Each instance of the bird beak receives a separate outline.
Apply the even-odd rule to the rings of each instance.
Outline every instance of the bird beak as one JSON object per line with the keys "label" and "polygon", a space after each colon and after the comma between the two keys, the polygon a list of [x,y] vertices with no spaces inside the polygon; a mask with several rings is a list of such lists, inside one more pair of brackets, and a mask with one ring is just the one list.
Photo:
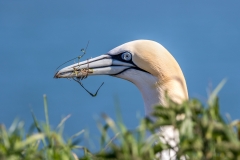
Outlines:
{"label": "bird beak", "polygon": [[83,78],[87,76],[94,75],[111,75],[113,76],[118,74],[128,69],[129,68],[135,67],[133,64],[120,61],[113,58],[113,56],[106,54],[105,54],[88,60],[77,63],[74,64],[66,67],[58,71],[54,76],[54,78],[75,78],[73,77],[79,78]]}

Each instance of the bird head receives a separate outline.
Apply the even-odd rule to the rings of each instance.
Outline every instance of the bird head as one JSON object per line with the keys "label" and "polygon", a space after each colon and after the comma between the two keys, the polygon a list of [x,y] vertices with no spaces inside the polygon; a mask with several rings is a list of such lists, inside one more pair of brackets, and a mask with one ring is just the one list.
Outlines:
{"label": "bird head", "polygon": [[105,54],[97,57],[68,66],[60,70],[55,74],[54,78],[83,78],[87,74],[88,76],[95,75],[108,75],[124,79],[129,81],[133,83],[138,87],[142,94],[145,104],[147,114],[151,112],[151,107],[155,104],[164,104],[164,93],[167,92],[170,97],[175,101],[180,103],[182,101],[188,98],[187,89],[185,79],[182,72],[180,67],[177,62],[174,58],[163,46],[158,43],[154,41],[148,40],[136,40],[121,45],[111,50]]}

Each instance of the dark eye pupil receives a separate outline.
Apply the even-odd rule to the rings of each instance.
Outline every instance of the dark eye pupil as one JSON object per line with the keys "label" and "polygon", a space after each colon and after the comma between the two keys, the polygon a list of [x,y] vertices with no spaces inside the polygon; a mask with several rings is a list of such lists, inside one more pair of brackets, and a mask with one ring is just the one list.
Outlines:
{"label": "dark eye pupil", "polygon": [[122,54],[122,59],[127,60],[125,61],[129,61],[131,58],[131,53],[127,52],[126,52]]}

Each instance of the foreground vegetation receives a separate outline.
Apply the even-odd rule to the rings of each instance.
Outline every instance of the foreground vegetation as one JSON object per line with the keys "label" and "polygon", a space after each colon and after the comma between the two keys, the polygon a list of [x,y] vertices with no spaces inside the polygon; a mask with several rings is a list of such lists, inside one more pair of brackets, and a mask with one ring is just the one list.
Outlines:
{"label": "foreground vegetation", "polygon": [[[82,131],[68,139],[64,139],[62,135],[64,123],[68,117],[65,117],[59,124],[55,130],[50,128],[48,119],[47,104],[46,98],[44,95],[44,106],[46,118],[46,123],[39,123],[36,117],[32,113],[33,119],[33,125],[28,132],[24,131],[23,124],[21,121],[14,121],[10,128],[6,129],[4,125],[0,125],[0,160],[40,160],[44,159],[49,160],[74,160],[78,159],[83,160],[151,160],[156,159],[156,154],[164,150],[173,148],[169,144],[165,144],[159,141],[159,134],[155,132],[162,126],[172,125],[179,130],[180,136],[180,141],[178,145],[178,150],[176,154],[177,159],[184,156],[191,160],[240,160],[240,122],[236,120],[232,122],[226,122],[219,112],[219,104],[216,95],[220,87],[218,87],[211,95],[206,106],[196,99],[192,99],[181,104],[176,104],[168,98],[168,106],[156,106],[154,114],[156,118],[154,122],[147,118],[142,119],[136,129],[129,131],[121,121],[114,122],[110,117],[103,115],[105,123],[98,125],[101,133],[101,150],[96,153],[92,153],[85,147],[78,145],[78,139],[75,138],[81,136]],[[74,152],[77,148],[83,151],[85,155],[78,157]],[[185,118],[180,120],[176,120],[177,115],[181,115],[184,114]]]}

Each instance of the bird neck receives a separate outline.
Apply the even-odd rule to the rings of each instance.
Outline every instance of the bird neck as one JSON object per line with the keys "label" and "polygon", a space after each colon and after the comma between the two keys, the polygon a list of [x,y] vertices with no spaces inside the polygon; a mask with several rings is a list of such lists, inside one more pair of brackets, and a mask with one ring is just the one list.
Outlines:
{"label": "bird neck", "polygon": [[[121,74],[116,76],[117,77],[125,79],[135,84],[140,91],[142,95],[144,101],[145,109],[145,115],[153,120],[155,119],[152,115],[154,108],[155,105],[159,104],[166,105],[165,93],[167,92],[169,97],[173,100],[178,103],[181,103],[181,101],[188,98],[186,87],[186,85],[183,85],[177,80],[173,79],[169,80],[163,84],[162,85],[160,81],[161,79],[154,76],[148,73],[132,69],[128,69],[130,70],[127,70]],[[166,138],[164,140],[160,139],[163,143],[167,143],[173,147],[178,143],[179,135],[177,130],[172,126],[163,126],[165,127],[161,127],[161,135]],[[176,159],[171,157],[175,157],[176,153],[175,151],[171,149],[172,150],[165,150],[160,154],[160,158],[163,159]],[[177,149],[176,146],[175,149]],[[185,84],[185,80],[184,83]]]}
{"label": "bird neck", "polygon": [[178,103],[182,103],[182,100],[187,99],[187,95],[185,94],[186,88],[181,86],[183,85],[177,80],[168,80],[170,81],[163,83],[165,84],[161,84],[160,79],[148,73],[132,69],[130,69],[117,76],[116,77],[124,79],[129,81],[135,84],[140,91],[142,95],[144,102],[145,108],[145,112],[146,116],[151,117],[152,117],[152,113],[154,109],[154,108],[157,104],[166,105],[165,93],[167,92],[168,96],[173,100]]}
{"label": "bird neck", "polygon": [[130,69],[117,76],[117,77],[125,79],[135,84],[140,91],[142,95],[144,102],[145,108],[145,112],[146,116],[151,116],[153,109],[156,104],[164,104],[164,99],[161,87],[159,87],[158,82],[158,78],[148,73],[142,72],[143,71],[134,70]]}
{"label": "bird neck", "polygon": [[151,78],[150,78],[147,80],[151,82],[149,82],[144,84],[145,85],[139,84],[134,84],[137,86],[141,93],[144,101],[144,105],[145,111],[146,116],[151,117],[155,106],[158,104],[165,104],[165,102],[164,98],[165,98],[163,94],[163,90],[157,85],[157,80],[153,77]]}
{"label": "bird neck", "polygon": [[161,105],[167,106],[166,99],[166,92],[168,97],[169,97],[175,102],[180,104],[181,103],[185,100],[189,98],[188,97],[185,85],[181,85],[183,84],[178,82],[180,81],[173,79],[168,81],[163,84],[158,80],[160,79],[146,73],[140,78],[136,81],[133,83],[137,86],[141,93],[144,101],[145,108],[145,112],[146,116],[151,117],[155,106],[160,104]]}
{"label": "bird neck", "polygon": [[163,84],[159,84],[159,82],[157,79],[153,78],[149,78],[150,82],[145,84],[145,85],[136,85],[140,91],[142,95],[144,102],[145,106],[145,110],[146,116],[151,116],[153,112],[155,106],[161,104],[159,105],[167,106],[166,95],[166,93],[168,97],[175,102],[179,104],[181,104],[183,101],[188,99],[188,95],[187,94],[186,89],[182,84],[175,80],[172,80]]}

